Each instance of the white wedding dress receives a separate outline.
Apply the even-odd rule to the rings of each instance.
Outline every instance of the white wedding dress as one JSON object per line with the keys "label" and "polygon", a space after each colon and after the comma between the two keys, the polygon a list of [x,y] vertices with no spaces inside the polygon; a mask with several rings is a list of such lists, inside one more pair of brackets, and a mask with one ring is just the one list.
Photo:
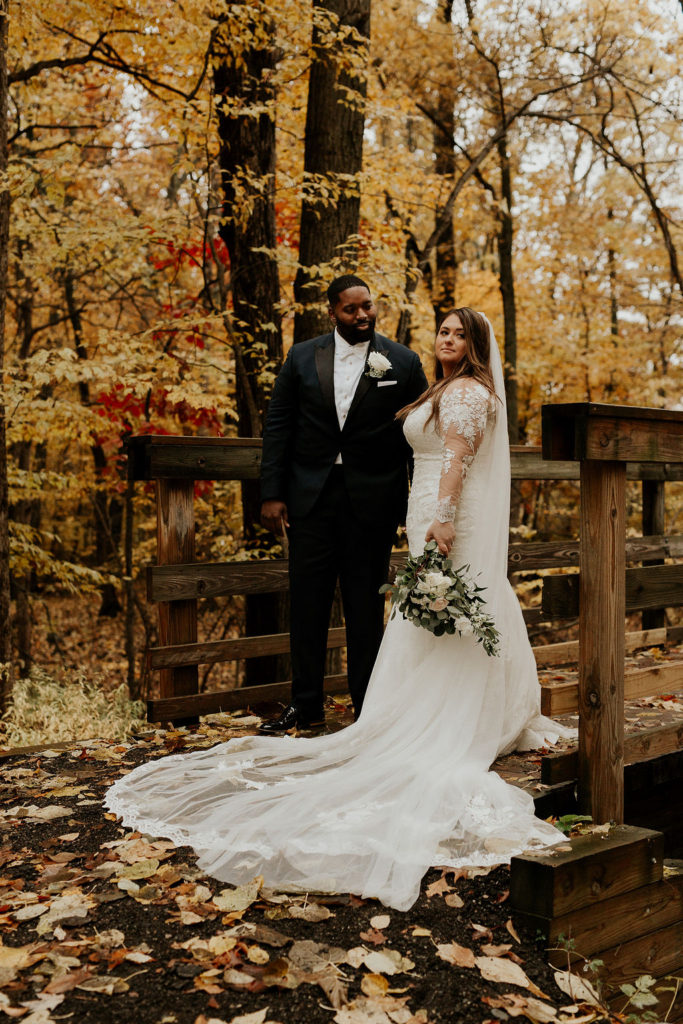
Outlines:
{"label": "white wedding dress", "polygon": [[416,456],[407,523],[411,553],[420,553],[437,508],[440,518],[455,517],[456,539],[452,557],[456,567],[468,562],[487,590],[484,596],[501,634],[500,655],[490,658],[472,638],[433,634],[396,615],[388,623],[359,721],[334,734],[313,738],[251,736],[232,740],[206,751],[165,757],[132,771],[107,791],[106,804],[127,826],[195,848],[201,869],[227,883],[242,884],[261,874],[268,886],[286,890],[352,892],[406,911],[419,895],[421,878],[431,865],[484,866],[508,862],[513,854],[562,841],[560,832],[535,817],[532,798],[488,770],[497,755],[512,749],[532,749],[567,733],[539,713],[540,689],[520,607],[506,577],[510,474],[502,370],[496,344],[492,335],[492,364],[497,398],[469,378],[453,382],[443,400],[439,433],[433,421],[424,428],[432,405],[424,404],[407,417],[404,430]]}

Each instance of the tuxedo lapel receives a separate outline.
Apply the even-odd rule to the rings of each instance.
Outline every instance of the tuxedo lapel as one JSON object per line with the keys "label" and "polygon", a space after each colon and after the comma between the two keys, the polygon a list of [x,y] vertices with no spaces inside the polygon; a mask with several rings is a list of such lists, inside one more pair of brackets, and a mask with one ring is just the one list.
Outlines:
{"label": "tuxedo lapel", "polygon": [[324,399],[336,419],[337,415],[336,410],[334,388],[334,362],[335,348],[333,335],[328,335],[315,349],[315,362],[321,391]]}
{"label": "tuxedo lapel", "polygon": [[[367,376],[367,357],[366,360],[366,365],[357,386],[347,417],[345,425],[347,425],[357,407],[376,382],[375,380]],[[367,356],[373,351],[385,353],[386,349],[375,336],[368,347]]]}

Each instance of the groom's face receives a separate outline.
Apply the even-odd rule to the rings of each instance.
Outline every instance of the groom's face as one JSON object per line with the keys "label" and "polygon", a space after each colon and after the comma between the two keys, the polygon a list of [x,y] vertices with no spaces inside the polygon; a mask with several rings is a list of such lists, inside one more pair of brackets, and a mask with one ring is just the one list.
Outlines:
{"label": "groom's face", "polygon": [[343,338],[351,345],[370,340],[373,336],[377,314],[375,305],[367,288],[359,286],[354,286],[340,293],[335,306],[329,309],[330,316]]}

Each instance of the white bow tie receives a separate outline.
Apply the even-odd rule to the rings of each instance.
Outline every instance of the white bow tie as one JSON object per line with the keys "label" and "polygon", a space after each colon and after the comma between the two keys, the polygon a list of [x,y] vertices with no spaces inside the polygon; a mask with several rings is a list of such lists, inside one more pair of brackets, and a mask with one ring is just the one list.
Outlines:
{"label": "white bow tie", "polygon": [[352,346],[347,343],[345,346],[337,345],[338,355],[341,360],[346,360],[364,358],[365,356],[365,346],[362,342],[356,346]]}

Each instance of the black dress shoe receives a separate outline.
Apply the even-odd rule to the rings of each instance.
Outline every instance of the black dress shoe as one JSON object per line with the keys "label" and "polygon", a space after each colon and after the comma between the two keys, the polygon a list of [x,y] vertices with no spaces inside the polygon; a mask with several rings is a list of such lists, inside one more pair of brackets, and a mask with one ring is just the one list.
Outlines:
{"label": "black dress shoe", "polygon": [[290,704],[281,714],[278,718],[263,723],[259,729],[259,734],[264,735],[281,735],[286,733],[295,727],[299,729],[312,729],[324,726],[324,714],[321,714],[320,720],[311,720],[302,715],[295,705]]}

